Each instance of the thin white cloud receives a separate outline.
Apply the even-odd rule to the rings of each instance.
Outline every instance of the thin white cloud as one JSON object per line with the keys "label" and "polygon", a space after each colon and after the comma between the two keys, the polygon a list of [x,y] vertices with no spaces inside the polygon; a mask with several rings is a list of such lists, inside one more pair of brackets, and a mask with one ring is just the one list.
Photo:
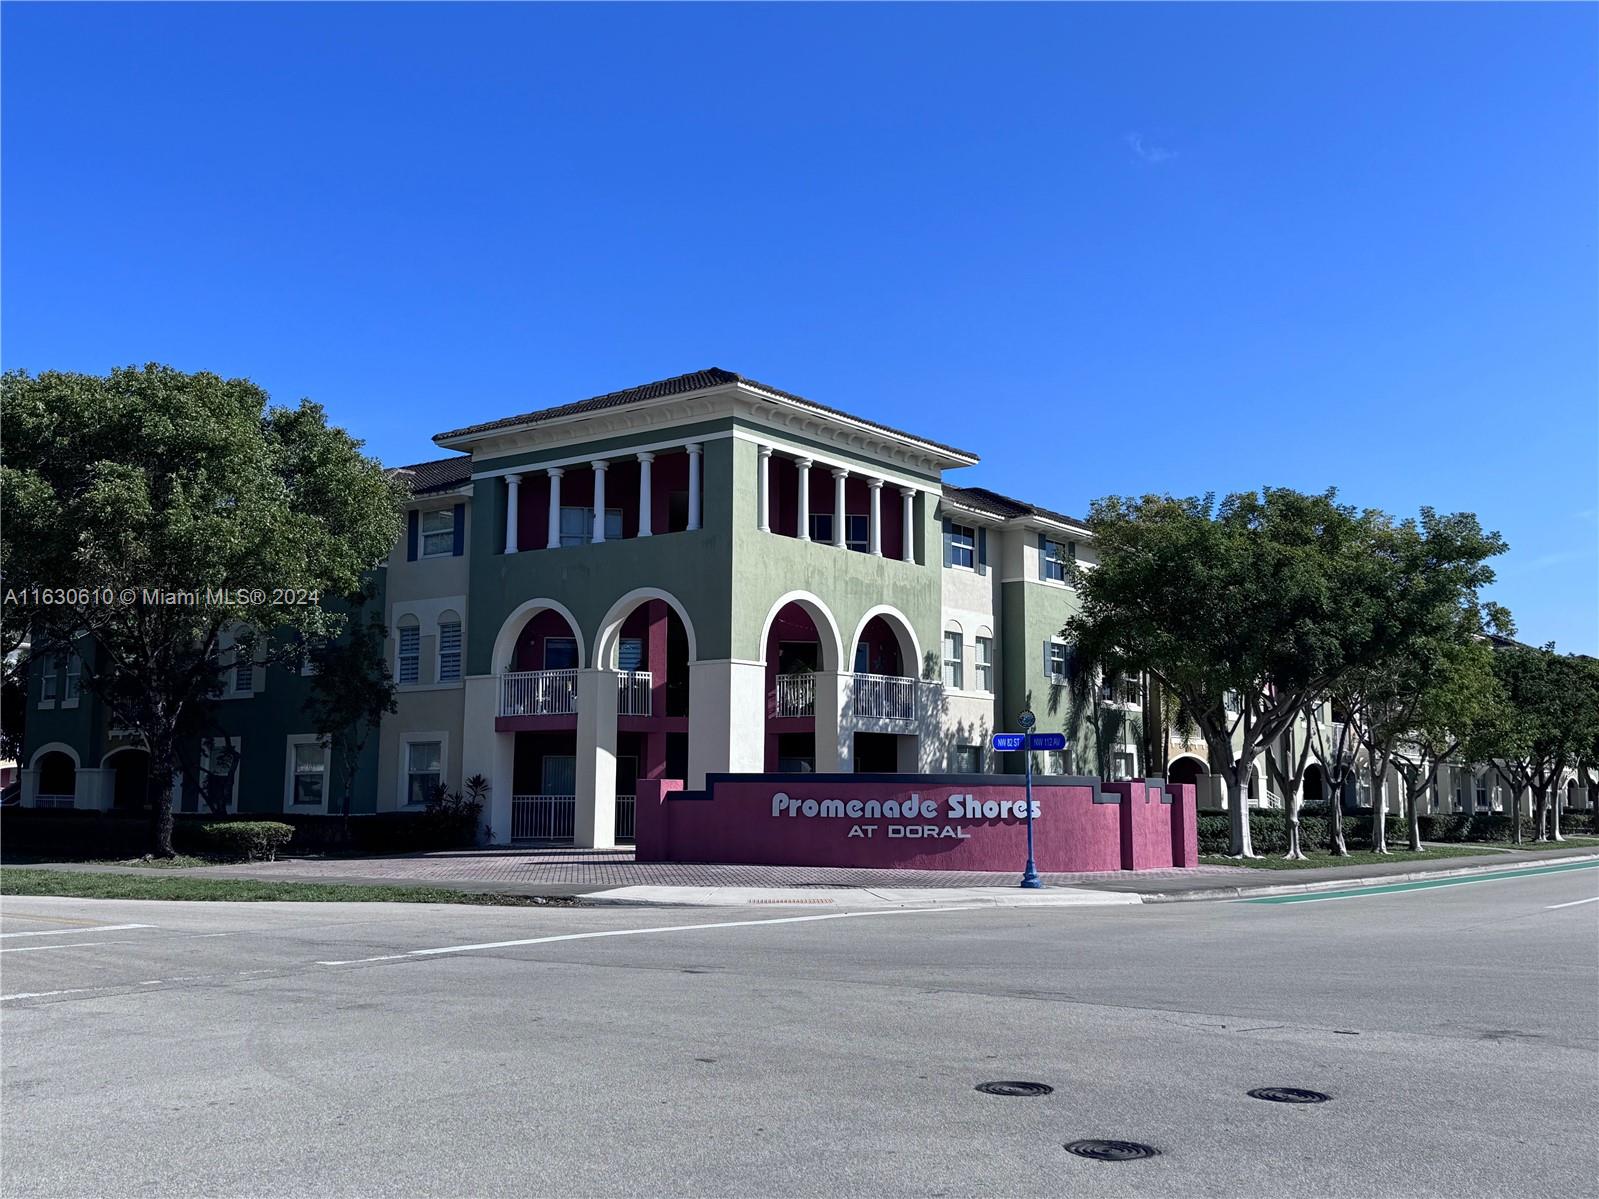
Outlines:
{"label": "thin white cloud", "polygon": [[1152,165],[1157,165],[1176,157],[1178,152],[1161,146],[1147,143],[1141,133],[1135,131],[1127,134],[1124,141],[1141,162]]}

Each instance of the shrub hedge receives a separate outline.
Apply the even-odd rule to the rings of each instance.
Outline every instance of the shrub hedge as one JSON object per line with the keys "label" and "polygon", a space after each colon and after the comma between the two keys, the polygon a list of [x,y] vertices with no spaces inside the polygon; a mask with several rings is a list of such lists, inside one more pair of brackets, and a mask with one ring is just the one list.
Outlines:
{"label": "shrub hedge", "polygon": [[[1424,842],[1510,842],[1515,838],[1508,813],[1437,813],[1418,816],[1419,833]],[[1284,853],[1287,849],[1287,814],[1280,809],[1250,809],[1251,840],[1257,853]],[[1331,845],[1331,817],[1327,805],[1307,805],[1300,810],[1301,846],[1308,853]],[[1196,822],[1201,854],[1226,854],[1230,848],[1230,822],[1227,812],[1200,812]],[[1345,843],[1354,848],[1370,844],[1373,817],[1369,812],[1344,814]],[[1563,834],[1590,834],[1594,827],[1593,813],[1563,810],[1560,819]],[[1388,812],[1385,831],[1389,845],[1408,843],[1408,823],[1403,813]],[[1521,817],[1522,840],[1531,841],[1534,834],[1533,820]]]}
{"label": "shrub hedge", "polygon": [[231,821],[203,825],[200,831],[211,853],[235,861],[274,861],[278,851],[289,844],[296,832],[292,826],[280,822],[264,821]]}

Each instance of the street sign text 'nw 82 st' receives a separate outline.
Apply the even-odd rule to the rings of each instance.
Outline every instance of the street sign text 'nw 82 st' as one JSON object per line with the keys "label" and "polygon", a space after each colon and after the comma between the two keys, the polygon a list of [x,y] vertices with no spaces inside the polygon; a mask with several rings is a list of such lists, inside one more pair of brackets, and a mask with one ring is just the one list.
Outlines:
{"label": "street sign text 'nw 82 st'", "polygon": [[1060,733],[995,733],[992,737],[992,747],[997,752],[1013,752],[1028,748],[1036,751],[1053,750],[1057,751],[1065,749],[1066,743],[1065,735]]}

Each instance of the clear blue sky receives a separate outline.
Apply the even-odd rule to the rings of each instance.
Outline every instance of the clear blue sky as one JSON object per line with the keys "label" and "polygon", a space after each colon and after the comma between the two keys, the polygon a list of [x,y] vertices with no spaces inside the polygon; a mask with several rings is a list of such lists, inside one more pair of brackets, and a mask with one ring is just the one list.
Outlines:
{"label": "clear blue sky", "polygon": [[1101,494],[1337,485],[1349,501],[1396,511],[1472,509],[1512,543],[1493,595],[1513,608],[1525,639],[1599,652],[1599,295],[1599,8],[1588,6],[879,7],[51,6],[7,3],[3,11],[4,366],[94,371],[145,360],[251,377],[284,402],[311,395],[390,464],[437,456],[431,433],[714,364],[978,452],[983,464],[953,476],[1077,514]]}

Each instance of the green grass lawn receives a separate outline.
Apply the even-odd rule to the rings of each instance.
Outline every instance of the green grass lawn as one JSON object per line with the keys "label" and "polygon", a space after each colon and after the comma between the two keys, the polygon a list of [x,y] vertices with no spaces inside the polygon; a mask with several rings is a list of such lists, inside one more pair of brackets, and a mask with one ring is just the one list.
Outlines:
{"label": "green grass lawn", "polygon": [[1249,860],[1242,860],[1222,855],[1202,855],[1201,860],[1205,864],[1228,865],[1271,870],[1286,870],[1423,860],[1433,860],[1463,856],[1496,854],[1494,849],[1475,845],[1451,845],[1445,848],[1413,852],[1405,848],[1398,848],[1387,854],[1377,854],[1367,850],[1352,850],[1347,856],[1337,857],[1319,850],[1308,851],[1305,860],[1286,860],[1280,852]]}
{"label": "green grass lawn", "polygon": [[571,906],[577,901],[562,897],[553,898],[458,891],[447,888],[169,877],[144,877],[126,874],[57,871],[11,866],[0,872],[0,895],[60,896],[117,899],[154,900],[315,902],[391,902],[513,906]]}
{"label": "green grass lawn", "polygon": [[1552,841],[1534,842],[1527,840],[1518,846],[1512,842],[1491,842],[1487,843],[1498,849],[1517,849],[1525,851],[1534,851],[1573,848],[1589,848],[1599,846],[1599,838],[1588,836],[1572,836],[1566,835],[1563,841],[1557,843]]}

